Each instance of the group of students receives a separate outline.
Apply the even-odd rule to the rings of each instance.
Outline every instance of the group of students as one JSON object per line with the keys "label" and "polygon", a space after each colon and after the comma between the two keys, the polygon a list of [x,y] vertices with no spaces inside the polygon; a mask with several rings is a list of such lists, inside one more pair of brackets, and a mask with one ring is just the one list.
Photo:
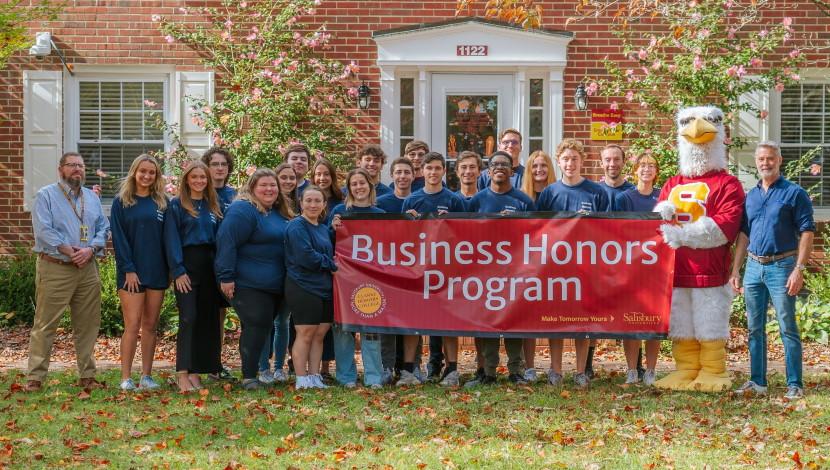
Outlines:
{"label": "group of students", "polygon": [[[337,382],[346,387],[356,387],[355,335],[334,325],[332,274],[338,270],[334,256],[334,233],[347,222],[341,216],[359,213],[402,213],[415,217],[429,213],[475,212],[497,214],[531,211],[651,211],[659,193],[653,186],[658,170],[655,158],[643,155],[635,160],[636,187],[621,176],[625,155],[621,147],[607,146],[601,154],[607,178],[597,184],[581,175],[586,155],[581,141],[564,139],[554,153],[562,178],[557,182],[552,158],[543,151],[532,152],[525,167],[519,163],[523,137],[516,129],[507,129],[499,134],[499,150],[489,156],[487,171],[479,154],[461,151],[454,164],[461,188],[455,193],[446,187],[447,160],[421,140],[408,143],[402,156],[388,165],[392,183],[387,186],[379,180],[387,157],[379,146],[367,145],[357,154],[357,167],[347,173],[342,189],[335,166],[321,157],[310,169],[311,153],[303,144],[293,144],[284,151],[284,162],[275,169],[256,169],[237,193],[227,182],[235,166],[231,153],[215,147],[187,166],[180,178],[177,196],[167,201],[160,165],[148,154],[136,157],[113,203],[111,222],[119,291],[126,326],[122,342],[122,390],[157,387],[151,375],[156,325],[168,279],[172,277],[179,314],[176,365],[178,388],[184,392],[202,388],[201,374],[229,375],[220,362],[225,309],[232,305],[241,321],[240,351],[243,389],[257,389],[271,382],[287,380],[283,365],[289,348],[297,388],[325,388],[331,359],[335,361]],[[385,384],[414,385],[433,378],[444,386],[460,386],[457,337],[430,338],[430,356],[426,377],[421,371],[420,337],[360,333],[364,386],[379,388]],[[504,339],[510,381],[521,384],[535,379],[536,339]],[[646,370],[640,369],[641,341],[625,340],[629,382],[653,383],[659,342],[646,341]],[[498,338],[476,338],[478,371],[466,386],[495,383],[500,344]],[[590,384],[592,347],[590,340],[576,339],[576,387]],[[548,383],[561,385],[563,339],[550,339],[551,361]],[[141,329],[142,373],[138,386],[131,379],[131,369]]]}

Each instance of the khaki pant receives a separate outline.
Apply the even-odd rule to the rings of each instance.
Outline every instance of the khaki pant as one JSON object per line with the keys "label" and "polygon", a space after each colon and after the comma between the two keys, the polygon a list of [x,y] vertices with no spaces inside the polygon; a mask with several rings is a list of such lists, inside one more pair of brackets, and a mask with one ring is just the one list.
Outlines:
{"label": "khaki pant", "polygon": [[[509,374],[523,374],[523,339],[519,338],[504,338],[504,342],[508,360],[507,365]],[[485,374],[489,376],[496,376],[496,372],[499,362],[500,338],[481,338],[482,352],[484,359],[484,364]]]}
{"label": "khaki pant", "polygon": [[79,270],[73,265],[60,265],[38,258],[36,268],[36,311],[30,338],[27,380],[43,381],[48,371],[55,333],[66,306],[70,307],[72,331],[77,360],[79,378],[90,378],[95,376],[96,370],[93,351],[99,330],[101,318],[101,286],[97,264],[94,260]]}

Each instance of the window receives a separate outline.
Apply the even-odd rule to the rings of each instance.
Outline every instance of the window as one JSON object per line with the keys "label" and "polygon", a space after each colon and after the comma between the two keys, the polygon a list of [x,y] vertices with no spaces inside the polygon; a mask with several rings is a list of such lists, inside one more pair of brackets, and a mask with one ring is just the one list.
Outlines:
{"label": "window", "polygon": [[830,83],[807,83],[787,87],[781,94],[780,139],[784,164],[797,159],[819,145],[822,149],[811,159],[809,168],[799,174],[794,181],[817,195],[813,201],[815,207],[830,207],[830,135]]}
{"label": "window", "polygon": [[102,199],[109,200],[116,194],[120,180],[125,176],[134,158],[140,154],[164,150],[164,135],[156,123],[157,117],[165,117],[168,104],[166,96],[167,83],[164,79],[146,80],[138,79],[124,80],[78,79],[78,110],[76,135],[78,151],[83,155],[87,165],[87,185],[99,184],[102,188]]}
{"label": "window", "polygon": [[415,107],[414,78],[400,78],[400,102],[399,106],[400,118],[400,127],[399,144],[400,150],[399,155],[404,155],[404,150],[407,144],[414,140],[415,129]]}
{"label": "window", "polygon": [[544,146],[544,83],[544,79],[529,79],[529,124],[527,140],[528,155],[538,150],[542,150]]}

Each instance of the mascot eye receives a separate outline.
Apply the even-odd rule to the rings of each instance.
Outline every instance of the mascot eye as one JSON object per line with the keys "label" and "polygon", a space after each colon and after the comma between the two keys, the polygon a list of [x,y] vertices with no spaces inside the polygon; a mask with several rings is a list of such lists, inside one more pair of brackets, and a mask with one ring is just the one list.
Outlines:
{"label": "mascot eye", "polygon": [[722,122],[722,117],[718,116],[714,116],[716,117],[707,117],[706,119],[712,123],[714,124],[718,124]]}
{"label": "mascot eye", "polygon": [[680,120],[679,122],[681,126],[685,126],[689,124],[692,120],[694,118],[688,117]]}

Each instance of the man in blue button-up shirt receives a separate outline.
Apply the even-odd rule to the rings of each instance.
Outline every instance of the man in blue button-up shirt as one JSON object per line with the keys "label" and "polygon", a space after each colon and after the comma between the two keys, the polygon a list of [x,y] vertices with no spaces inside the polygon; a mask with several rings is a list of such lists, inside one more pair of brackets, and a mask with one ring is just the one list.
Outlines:
{"label": "man in blue button-up shirt", "polygon": [[[747,307],[751,377],[738,391],[744,394],[765,394],[767,390],[766,373],[766,314],[770,300],[775,308],[784,346],[788,390],[784,399],[797,399],[803,396],[802,371],[802,345],[795,317],[795,297],[803,286],[803,272],[813,247],[815,227],[812,202],[804,189],[782,177],[780,171],[782,158],[778,144],[769,140],[759,143],[755,153],[755,161],[761,180],[747,195],[741,230],[738,236],[730,283],[736,292],[744,292]],[[741,290],[740,269],[748,255],[748,260]]]}
{"label": "man in blue button-up shirt", "polygon": [[32,212],[32,221],[35,239],[34,252],[38,254],[36,270],[36,311],[30,338],[28,368],[26,391],[36,391],[40,389],[47,373],[57,326],[65,308],[70,307],[79,376],[78,385],[84,388],[96,388],[102,385],[95,380],[95,366],[93,351],[100,325],[101,287],[95,256],[102,255],[109,233],[109,223],[104,215],[98,196],[91,190],[83,188],[85,169],[83,158],[77,153],[69,152],[62,156],[58,167],[60,181],[42,188],[36,195]]}

